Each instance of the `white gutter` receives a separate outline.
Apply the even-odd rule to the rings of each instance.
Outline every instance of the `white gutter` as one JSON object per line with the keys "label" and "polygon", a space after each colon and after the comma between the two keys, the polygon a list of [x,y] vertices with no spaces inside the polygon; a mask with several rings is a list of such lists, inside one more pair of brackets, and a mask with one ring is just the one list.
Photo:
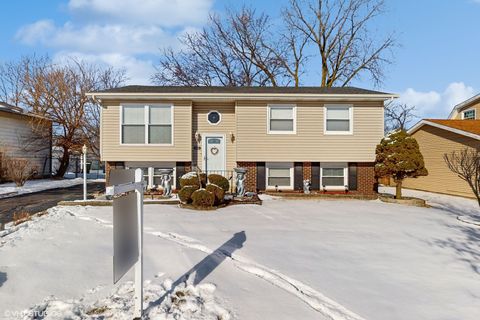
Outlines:
{"label": "white gutter", "polygon": [[406,132],[410,135],[417,131],[424,125],[428,125],[442,129],[448,131],[461,135],[469,137],[475,139],[480,140],[480,135],[475,134],[473,133],[458,129],[447,126],[433,122],[426,120],[421,120]]}
{"label": "white gutter", "polygon": [[292,100],[314,100],[337,101],[384,101],[390,99],[398,98],[400,95],[392,94],[303,94],[281,93],[268,94],[264,93],[191,93],[185,92],[183,93],[88,93],[86,95],[98,100],[108,99],[131,100],[148,100],[161,98],[175,100],[179,99],[188,100],[247,100],[272,99],[285,101]]}

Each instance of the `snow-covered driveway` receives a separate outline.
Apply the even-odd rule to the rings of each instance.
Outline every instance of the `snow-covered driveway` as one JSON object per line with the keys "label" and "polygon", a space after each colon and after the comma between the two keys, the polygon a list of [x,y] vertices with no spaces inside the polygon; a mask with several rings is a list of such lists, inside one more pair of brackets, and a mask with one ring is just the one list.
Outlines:
{"label": "snow-covered driveway", "polygon": [[[267,199],[262,206],[232,206],[213,212],[198,212],[165,205],[145,205],[145,279],[168,278],[175,280],[195,266],[200,269],[195,279],[216,285],[215,298],[218,304],[240,319],[480,319],[480,227],[459,222],[453,212],[430,208],[418,208],[382,203],[378,201],[334,200],[293,200]],[[0,310],[21,310],[41,302],[46,296],[54,294],[58,299],[106,297],[111,291],[112,209],[108,207],[65,207],[2,240],[7,242],[0,248],[0,274],[5,273],[5,281],[0,284]]]}

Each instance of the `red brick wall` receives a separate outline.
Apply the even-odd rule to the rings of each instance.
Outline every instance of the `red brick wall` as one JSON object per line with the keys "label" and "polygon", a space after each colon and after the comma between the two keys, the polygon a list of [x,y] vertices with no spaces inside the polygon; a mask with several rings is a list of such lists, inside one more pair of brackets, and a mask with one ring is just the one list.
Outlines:
{"label": "red brick wall", "polygon": [[312,167],[311,162],[304,162],[303,165],[303,180],[310,180],[311,182],[312,174]]}
{"label": "red brick wall", "polygon": [[240,167],[245,168],[247,169],[246,178],[246,183],[245,188],[246,186],[246,191],[253,192],[257,191],[256,190],[256,178],[257,174],[256,169],[256,163],[254,162],[237,162],[237,166]]}
{"label": "red brick wall", "polygon": [[371,195],[376,193],[376,184],[377,182],[375,176],[374,167],[374,163],[357,163],[357,193],[359,193],[367,195]]}

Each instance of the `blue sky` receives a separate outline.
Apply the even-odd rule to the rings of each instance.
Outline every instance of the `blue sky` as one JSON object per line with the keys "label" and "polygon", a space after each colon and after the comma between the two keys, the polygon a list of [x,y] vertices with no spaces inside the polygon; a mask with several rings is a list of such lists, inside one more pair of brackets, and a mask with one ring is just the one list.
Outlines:
{"label": "blue sky", "polygon": [[[217,0],[72,0],[27,1],[3,1],[0,16],[2,23],[0,30],[0,61],[16,59],[22,55],[35,53],[40,54],[47,53],[57,60],[73,55],[88,60],[126,68],[131,83],[147,83],[152,73],[156,55],[163,46],[178,46],[176,39],[181,32],[202,28],[210,11],[222,12],[226,6],[238,6],[244,3],[266,12],[273,18],[279,18],[280,9],[288,0],[239,1]],[[403,101],[417,106],[417,113],[423,117],[446,117],[453,105],[479,92],[480,88],[480,18],[480,0],[386,0],[387,12],[374,24],[377,32],[395,32],[401,45],[395,52],[394,64],[387,68],[385,81],[379,89],[401,94]],[[372,84],[367,78],[352,84],[360,87],[371,88]],[[315,72],[312,72],[305,84],[317,85]]]}

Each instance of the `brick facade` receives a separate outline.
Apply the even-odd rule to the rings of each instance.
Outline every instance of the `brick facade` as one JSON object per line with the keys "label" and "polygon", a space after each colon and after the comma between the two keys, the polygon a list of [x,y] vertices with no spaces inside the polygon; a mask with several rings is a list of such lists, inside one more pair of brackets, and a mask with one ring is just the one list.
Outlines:
{"label": "brick facade", "polygon": [[377,191],[377,182],[375,177],[374,166],[374,162],[370,163],[357,163],[357,193],[368,195],[374,195]]}
{"label": "brick facade", "polygon": [[303,180],[312,180],[312,166],[311,162],[304,162],[303,165]]}
{"label": "brick facade", "polygon": [[257,183],[256,179],[257,177],[256,162],[237,162],[237,166],[239,167],[246,168],[247,170],[246,177],[246,181],[245,188],[246,186],[246,191],[251,192],[255,192],[256,190]]}

